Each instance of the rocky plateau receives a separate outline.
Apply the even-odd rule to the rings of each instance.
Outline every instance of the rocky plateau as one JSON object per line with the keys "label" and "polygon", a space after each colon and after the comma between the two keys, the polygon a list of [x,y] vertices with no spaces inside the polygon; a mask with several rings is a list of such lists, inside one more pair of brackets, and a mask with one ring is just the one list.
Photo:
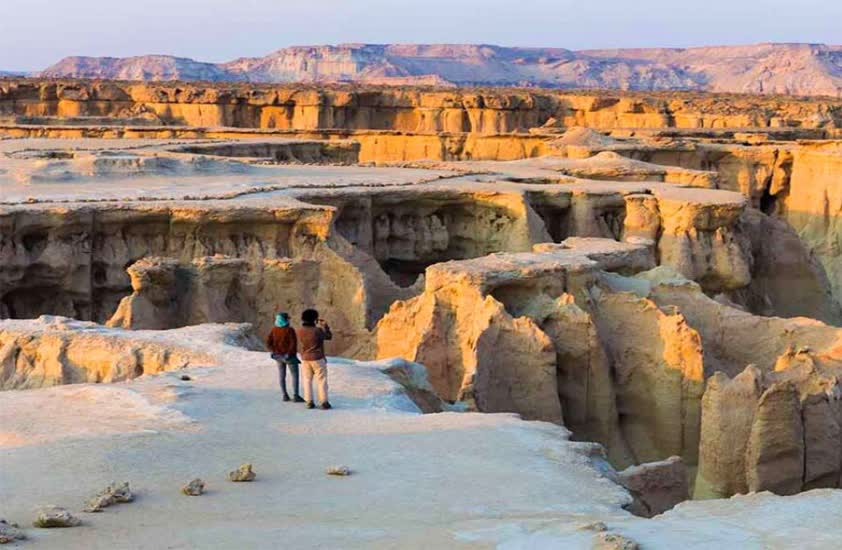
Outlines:
{"label": "rocky plateau", "polygon": [[[389,537],[405,537],[408,545],[599,548],[610,542],[665,549],[695,542],[788,548],[793,539],[773,525],[756,526],[757,537],[716,517],[777,511],[797,523],[822,519],[802,511],[837,506],[842,477],[842,103],[836,100],[713,95],[319,86],[157,84],[16,79],[0,81],[0,386],[0,447],[9,451],[0,479],[22,496],[0,499],[0,514],[19,514],[43,493],[63,505],[69,493],[16,483],[37,449],[78,453],[79,460],[101,463],[100,451],[128,462],[107,468],[116,480],[149,468],[150,490],[127,510],[161,526],[169,506],[193,508],[242,488],[212,487],[198,500],[177,494],[185,481],[242,463],[260,472],[252,485],[276,507],[280,472],[269,459],[279,446],[288,460],[313,461],[310,448],[287,450],[283,437],[299,438],[317,452],[342,449],[325,464],[311,462],[321,483],[343,483],[332,512],[353,516],[360,492],[375,492],[372,514],[393,514],[401,533],[383,531],[365,512],[347,547],[388,546]],[[262,339],[279,309],[296,317],[315,306],[333,327],[331,377],[337,376],[337,415],[318,427],[303,410],[284,421]],[[414,475],[397,449],[417,448],[424,518],[411,515],[370,477],[379,471],[390,489],[407,492]],[[470,491],[470,475],[506,477],[510,497],[483,502],[489,491]],[[43,538],[49,544],[93,545],[86,525]],[[680,523],[693,514],[713,518],[697,540]],[[296,477],[293,498],[311,515],[310,486]],[[467,508],[452,503],[454,524],[440,516],[460,490],[471,494]],[[184,446],[195,445],[193,462],[169,471]],[[57,405],[78,415],[46,428]],[[348,462],[348,480],[325,475],[326,468]],[[235,529],[215,542],[223,545],[252,536]],[[341,536],[323,528],[317,538],[329,546]],[[84,480],[100,488],[113,480],[94,478],[91,468]],[[116,529],[110,510],[93,518]],[[174,486],[174,504],[156,492]],[[298,541],[314,534],[296,523]],[[372,438],[368,449],[347,434]]]}

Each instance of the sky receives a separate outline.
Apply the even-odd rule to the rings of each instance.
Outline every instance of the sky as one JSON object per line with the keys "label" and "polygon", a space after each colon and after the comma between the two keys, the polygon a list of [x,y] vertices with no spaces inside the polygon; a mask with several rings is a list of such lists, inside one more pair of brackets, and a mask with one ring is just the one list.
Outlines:
{"label": "sky", "polygon": [[379,43],[481,43],[508,46],[539,46],[578,49],[626,47],[679,47],[766,42],[818,42],[842,44],[842,0],[335,0],[34,0],[2,0],[0,22],[0,70],[40,70],[68,55],[125,56],[159,53],[217,62],[245,56],[261,56],[286,46],[356,42]]}

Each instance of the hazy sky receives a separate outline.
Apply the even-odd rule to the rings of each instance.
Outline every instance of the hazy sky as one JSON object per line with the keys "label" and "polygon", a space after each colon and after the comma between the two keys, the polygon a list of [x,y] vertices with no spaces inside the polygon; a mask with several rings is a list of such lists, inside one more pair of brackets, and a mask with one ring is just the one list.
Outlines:
{"label": "hazy sky", "polygon": [[565,47],[572,49],[647,46],[685,46],[719,44],[740,44],[770,41],[842,43],[842,0],[361,0],[44,0],[0,0],[0,70],[39,70],[67,55],[121,56],[164,53],[211,61],[225,61],[242,56],[261,56],[284,46],[352,42],[486,43],[504,45]]}

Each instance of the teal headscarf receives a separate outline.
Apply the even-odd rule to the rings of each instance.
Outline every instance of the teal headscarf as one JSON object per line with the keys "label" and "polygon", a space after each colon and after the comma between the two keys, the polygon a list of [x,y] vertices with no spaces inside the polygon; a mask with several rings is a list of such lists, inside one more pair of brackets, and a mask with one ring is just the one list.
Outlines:
{"label": "teal headscarf", "polygon": [[280,328],[284,328],[289,326],[289,318],[288,314],[284,313],[278,313],[275,317],[275,326]]}

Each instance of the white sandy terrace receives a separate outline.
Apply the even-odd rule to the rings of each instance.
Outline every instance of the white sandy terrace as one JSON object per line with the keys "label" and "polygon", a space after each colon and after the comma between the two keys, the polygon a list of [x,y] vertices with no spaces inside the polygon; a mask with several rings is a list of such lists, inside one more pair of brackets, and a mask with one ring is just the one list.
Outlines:
{"label": "white sandy terrace", "polygon": [[[611,194],[652,193],[682,201],[715,204],[745,205],[745,200],[739,193],[681,186],[657,181],[619,182],[574,178],[560,173],[565,167],[572,168],[584,162],[576,159],[544,158],[505,162],[463,162],[418,164],[419,168],[309,165],[254,165],[241,160],[171,152],[180,145],[231,143],[218,140],[185,140],[27,139],[0,141],[0,204],[30,203],[34,202],[192,200],[260,198],[288,195],[305,195],[312,191],[340,193],[382,189],[432,189],[487,190],[519,192],[531,190],[566,194]],[[119,172],[94,173],[84,158],[75,160],[23,158],[15,155],[29,151],[64,151],[91,155],[112,152],[148,158],[160,156],[183,164],[187,170],[172,173],[152,167],[133,173]],[[609,170],[623,164],[637,171],[644,163],[627,159],[609,159],[592,163],[596,168],[603,163]],[[293,143],[297,140],[250,140],[256,143]],[[198,159],[206,161],[196,170],[191,162]],[[33,174],[44,178],[22,181],[21,177],[31,178]],[[664,169],[656,165],[648,165],[655,171]]]}
{"label": "white sandy terrace", "polygon": [[[329,372],[335,411],[309,411],[298,405],[281,403],[274,365],[265,353],[250,352],[221,343],[226,331],[206,326],[140,335],[199,347],[219,358],[220,366],[198,367],[113,385],[79,385],[0,394],[0,517],[28,525],[36,505],[57,504],[79,511],[85,498],[112,480],[128,480],[139,494],[138,501],[84,517],[85,526],[66,530],[27,530],[33,547],[44,548],[483,548],[590,548],[592,532],[580,528],[593,521],[604,521],[611,530],[632,537],[648,549],[701,548],[833,548],[842,529],[836,518],[842,499],[841,491],[821,490],[786,498],[758,495],[722,501],[688,502],[654,520],[637,519],[620,508],[630,499],[621,488],[602,476],[586,451],[590,445],[568,442],[566,429],[551,424],[521,421],[515,415],[452,413],[422,415],[394,382],[380,371],[387,363],[360,363],[332,358]],[[259,478],[252,485],[225,482],[225,473],[245,461],[253,462]],[[208,481],[208,494],[195,499],[179,494],[179,487],[197,475]],[[341,463],[356,472],[350,478],[329,478],[323,470]]]}

